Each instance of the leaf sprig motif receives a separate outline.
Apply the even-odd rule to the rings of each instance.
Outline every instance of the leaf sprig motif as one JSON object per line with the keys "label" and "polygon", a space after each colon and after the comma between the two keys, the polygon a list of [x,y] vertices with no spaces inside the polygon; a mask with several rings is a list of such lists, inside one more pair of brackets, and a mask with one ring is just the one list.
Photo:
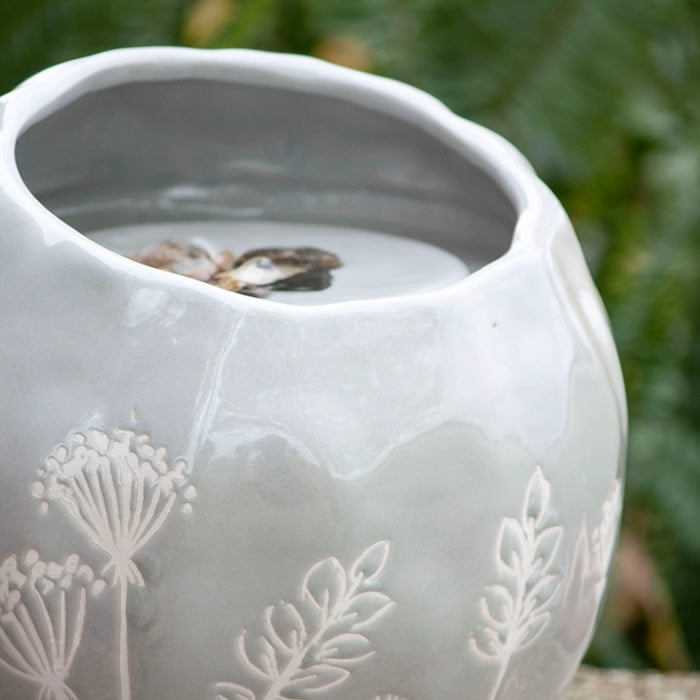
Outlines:
{"label": "leaf sprig motif", "polygon": [[[301,588],[301,601],[294,603],[282,601],[265,609],[263,616],[263,634],[252,640],[244,630],[238,639],[236,647],[239,659],[246,670],[264,684],[260,700],[291,700],[311,694],[325,694],[345,681],[350,674],[348,666],[359,663],[374,654],[370,641],[364,632],[390,610],[394,603],[386,594],[375,589],[379,575],[385,567],[390,548],[389,541],[379,541],[364,551],[347,570],[333,557],[322,560],[311,567],[304,577]],[[257,700],[258,696],[248,687],[230,682],[216,683],[217,700]]]}
{"label": "leaf sprig motif", "polygon": [[608,570],[611,562],[616,540],[622,507],[622,489],[620,479],[615,479],[612,489],[603,504],[600,525],[592,532],[592,550],[595,572],[597,577],[596,590],[597,603],[602,598],[605,588]]}
{"label": "leaf sprig motif", "polygon": [[555,511],[550,508],[551,486],[538,466],[528,484],[520,519],[507,517],[503,520],[497,540],[497,558],[501,579],[498,583],[487,586],[479,604],[484,624],[476,629],[469,643],[470,649],[481,659],[500,663],[499,675],[492,697],[496,696],[512,655],[532,643],[543,631],[551,616],[550,608],[561,583],[561,574],[554,570],[553,563],[558,550],[563,530],[558,524]]}
{"label": "leaf sprig motif", "polygon": [[572,565],[564,595],[563,606],[568,612],[560,630],[560,639],[567,649],[573,650],[588,644],[592,635],[597,611],[604,593],[618,530],[622,506],[622,489],[619,477],[613,483],[611,490],[603,504],[599,524],[593,530],[589,538],[587,524],[584,518],[576,544]]}

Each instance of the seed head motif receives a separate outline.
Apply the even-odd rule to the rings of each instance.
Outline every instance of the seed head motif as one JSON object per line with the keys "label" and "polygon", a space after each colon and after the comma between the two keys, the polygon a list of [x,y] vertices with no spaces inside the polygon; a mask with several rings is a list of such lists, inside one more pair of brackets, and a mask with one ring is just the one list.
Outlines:
{"label": "seed head motif", "polygon": [[36,550],[29,550],[21,560],[13,553],[0,564],[0,666],[20,677],[39,686],[38,700],[77,700],[77,696],[66,684],[82,636],[88,593],[98,595],[104,588],[104,580],[95,577],[93,570],[79,559],[78,555],[72,554],[62,563],[41,560]]}
{"label": "seed head motif", "polygon": [[53,503],[60,508],[89,542],[104,553],[108,559],[101,573],[111,576],[112,584],[119,587],[120,665],[121,699],[130,699],[126,608],[128,585],[144,586],[144,578],[133,558],[163,526],[178,500],[183,503],[183,512],[190,513],[192,509],[191,501],[196,495],[196,489],[189,481],[188,464],[180,458],[169,463],[165,446],[154,447],[147,435],[139,435],[130,430],[118,429],[111,436],[102,430],[92,430],[86,435],[77,431],[71,434],[67,443],[57,446],[40,471],[40,479],[32,485],[33,494],[42,501],[42,513]]}

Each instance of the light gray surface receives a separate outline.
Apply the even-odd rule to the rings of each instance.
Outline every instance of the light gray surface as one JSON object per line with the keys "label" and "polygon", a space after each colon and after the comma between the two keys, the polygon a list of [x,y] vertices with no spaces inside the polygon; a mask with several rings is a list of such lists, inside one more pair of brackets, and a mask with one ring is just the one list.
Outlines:
{"label": "light gray surface", "polygon": [[[157,49],[116,52],[62,66],[23,85],[5,103],[0,141],[0,283],[2,292],[0,362],[0,564],[14,553],[23,562],[29,550],[58,561],[75,552],[106,580],[104,591],[86,596],[86,619],[78,651],[65,679],[31,680],[0,667],[2,699],[20,700],[48,685],[57,698],[67,686],[82,700],[147,700],[214,698],[216,682],[237,682],[241,699],[281,698],[275,683],[248,672],[234,643],[243,628],[251,645],[263,634],[265,607],[285,599],[303,613],[309,637],[331,635],[304,591],[326,586],[332,603],[344,578],[372,591],[337,628],[356,636],[331,643],[330,661],[290,697],[364,700],[390,693],[408,700],[554,699],[573,673],[590,638],[619,517],[619,488],[627,430],[620,371],[605,316],[567,218],[518,153],[487,131],[458,119],[429,97],[404,86],[298,58],[250,53]],[[368,144],[354,132],[359,174],[343,183],[340,209],[358,222],[404,226],[417,210],[389,203],[421,198],[481,216],[496,202],[513,202],[490,218],[502,233],[518,211],[511,248],[501,236],[476,243],[493,261],[446,289],[425,294],[305,307],[246,298],[131,262],[94,244],[42,207],[25,188],[12,161],[13,144],[23,127],[84,92],[135,81],[132,106],[148,98],[145,81],[172,79],[187,114],[209,114],[198,101],[199,79],[236,86],[258,82],[275,89],[277,134],[288,106],[294,115],[323,95],[361,105],[367,119],[382,122],[392,159],[400,152],[449,177],[431,184],[416,177],[366,189],[363,161],[383,139]],[[65,463],[60,446],[76,431],[89,435],[97,427],[119,442],[118,427],[146,434],[154,445],[166,445],[169,468],[177,455],[186,458],[193,492],[175,491],[175,505],[147,543],[111,554],[101,543],[117,525],[93,539],[56,497],[41,511],[51,473],[39,474],[48,454]],[[126,201],[120,213],[108,185],[151,183],[187,174],[189,164],[160,139],[181,117],[170,109],[140,130],[123,179],[90,178],[87,125],[57,118],[50,133],[39,123],[20,154],[22,171],[53,207],[79,203],[91,179],[110,205],[70,220],[113,225],[143,215]],[[493,584],[531,587],[544,577],[542,616],[525,620],[534,640],[486,661],[472,644],[485,622],[482,598],[493,600]],[[96,144],[108,148],[112,128],[120,136],[114,153],[133,147],[115,104],[107,126],[89,122]],[[305,209],[296,195],[281,203],[280,216],[336,219],[329,200]],[[348,123],[332,101],[332,118],[318,124],[322,144],[344,132]],[[458,241],[460,230],[438,216],[427,242]],[[112,570],[99,573],[111,561],[136,566],[144,580],[122,584]],[[529,582],[508,572],[513,546],[533,566]],[[353,149],[336,154],[325,145],[312,153],[343,172]],[[132,463],[106,460],[118,476],[146,469],[144,456]],[[199,125],[175,141],[201,148]],[[383,122],[378,113],[395,116],[424,134],[414,142],[395,117]],[[292,193],[306,177],[290,168],[284,186]],[[25,587],[22,600],[39,615],[40,599]],[[307,686],[324,678],[340,682],[313,695]],[[75,190],[67,185],[76,133]],[[452,249],[470,256],[469,236]],[[310,146],[315,131],[295,121]],[[233,115],[247,105],[221,99]],[[299,670],[313,665],[312,654],[296,660]],[[368,206],[344,208],[359,193]],[[457,196],[461,173],[467,177],[464,199]],[[372,654],[351,664],[347,656],[369,650]],[[107,438],[90,439],[96,456]],[[222,697],[235,698],[231,686],[220,687]],[[280,655],[281,675],[290,667]],[[289,616],[278,627],[294,627]],[[125,510],[138,522],[135,506]]]}

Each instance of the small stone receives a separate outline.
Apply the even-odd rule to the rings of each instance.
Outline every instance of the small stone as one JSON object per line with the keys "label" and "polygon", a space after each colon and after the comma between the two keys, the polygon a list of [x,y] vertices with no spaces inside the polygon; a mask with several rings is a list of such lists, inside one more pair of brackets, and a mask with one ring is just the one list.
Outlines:
{"label": "small stone", "polygon": [[333,269],[342,266],[340,259],[334,254],[318,248],[310,247],[286,248],[277,247],[273,248],[263,248],[250,250],[241,255],[237,261],[239,265],[254,257],[266,257],[278,265],[286,265],[299,267],[305,270],[318,269]]}
{"label": "small stone", "polygon": [[219,271],[222,272],[229,270],[233,267],[236,262],[236,258],[232,251],[225,249],[215,255],[213,259]]}
{"label": "small stone", "polygon": [[315,270],[305,271],[280,280],[270,285],[271,289],[278,291],[317,291],[325,289],[331,285],[332,279],[331,273],[326,269],[317,269]]}
{"label": "small stone", "polygon": [[305,267],[297,265],[296,266],[277,262],[266,256],[253,256],[229,272],[247,286],[266,286],[305,271]]}
{"label": "small stone", "polygon": [[244,285],[235,275],[231,275],[232,271],[218,273],[212,280],[208,281],[213,285],[232,292],[237,292],[241,291]]}
{"label": "small stone", "polygon": [[216,285],[229,290],[246,293],[259,293],[260,288],[269,287],[280,281],[294,276],[305,271],[303,267],[276,263],[264,256],[256,256],[248,259],[243,263],[232,269],[216,275],[213,282]]}
{"label": "small stone", "polygon": [[264,298],[268,296],[271,290],[267,287],[263,287],[247,286],[249,287],[244,287],[239,290],[239,293],[244,295],[249,296],[256,298]]}
{"label": "small stone", "polygon": [[146,248],[132,258],[136,261],[155,268],[169,271],[203,281],[208,281],[219,269],[207,251],[196,245],[175,241],[164,241],[154,246]]}
{"label": "small stone", "polygon": [[209,283],[225,290],[257,297],[265,297],[272,291],[316,291],[328,288],[333,280],[330,271],[342,265],[338,257],[332,253],[313,247],[290,248],[286,247],[261,248],[248,251],[238,258],[229,249],[223,249],[212,257],[205,249],[189,243],[176,241],[164,241],[140,251],[133,259],[144,264]]}

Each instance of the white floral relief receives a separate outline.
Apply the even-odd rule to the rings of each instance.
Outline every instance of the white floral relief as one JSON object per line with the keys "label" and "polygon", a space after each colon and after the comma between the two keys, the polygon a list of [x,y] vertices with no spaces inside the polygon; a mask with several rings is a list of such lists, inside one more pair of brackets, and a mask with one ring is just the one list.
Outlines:
{"label": "white floral relief", "polygon": [[498,665],[496,680],[489,698],[492,700],[498,696],[512,656],[532,643],[543,631],[551,616],[551,607],[561,584],[561,574],[552,567],[560,545],[563,529],[558,523],[558,516],[550,506],[551,486],[538,466],[529,481],[519,519],[507,517],[503,520],[496,543],[496,556],[501,580],[487,587],[480,601],[483,624],[476,629],[469,641],[469,649],[481,659]]}
{"label": "white floral relief", "polygon": [[591,539],[593,560],[597,579],[596,586],[596,597],[598,604],[604,593],[608,571],[610,566],[615,545],[622,508],[622,487],[619,479],[615,479],[610,493],[603,504],[600,523],[593,531]]}
{"label": "white floral relief", "polygon": [[379,695],[375,696],[373,700],[407,700],[401,696],[389,694],[385,694],[387,695]]}
{"label": "white floral relief", "polygon": [[129,586],[145,586],[144,578],[133,558],[159,532],[179,499],[183,502],[183,511],[189,513],[192,509],[191,500],[196,496],[196,489],[189,481],[188,465],[180,458],[169,464],[165,447],[153,447],[148,436],[117,429],[112,436],[101,430],[92,430],[86,435],[80,432],[72,432],[67,443],[57,446],[40,471],[41,479],[33,484],[33,494],[42,500],[42,512],[46,512],[51,503],[56,504],[93,546],[102,551],[109,558],[101,573],[111,575],[113,585],[119,589],[119,647],[121,700],[130,700],[130,683],[128,649],[127,596]]}
{"label": "white floral relief", "polygon": [[598,608],[604,592],[617,534],[622,506],[622,487],[620,479],[616,479],[607,498],[603,504],[599,523],[589,536],[585,519],[577,539],[571,571],[566,588],[564,606],[568,613],[562,627],[562,640],[566,647],[573,650],[588,642],[592,634]]}
{"label": "white floral relief", "polygon": [[95,576],[92,569],[80,561],[78,554],[70,554],[63,563],[42,560],[36,550],[29,550],[22,559],[12,554],[0,564],[0,667],[39,687],[37,700],[79,700],[66,683],[82,638],[88,594],[99,595],[106,582]]}
{"label": "white floral relief", "polygon": [[377,590],[378,578],[385,566],[390,550],[389,541],[379,541],[367,548],[346,570],[335,557],[326,558],[312,566],[303,578],[300,599],[297,603],[281,602],[266,608],[263,615],[263,634],[251,640],[244,629],[236,643],[237,655],[242,666],[264,688],[257,693],[246,686],[231,682],[215,683],[216,700],[290,700],[314,695],[326,698],[331,690],[343,683],[350,675],[349,667],[360,663],[374,654],[370,640],[365,633],[393,607],[394,603],[385,593]]}

